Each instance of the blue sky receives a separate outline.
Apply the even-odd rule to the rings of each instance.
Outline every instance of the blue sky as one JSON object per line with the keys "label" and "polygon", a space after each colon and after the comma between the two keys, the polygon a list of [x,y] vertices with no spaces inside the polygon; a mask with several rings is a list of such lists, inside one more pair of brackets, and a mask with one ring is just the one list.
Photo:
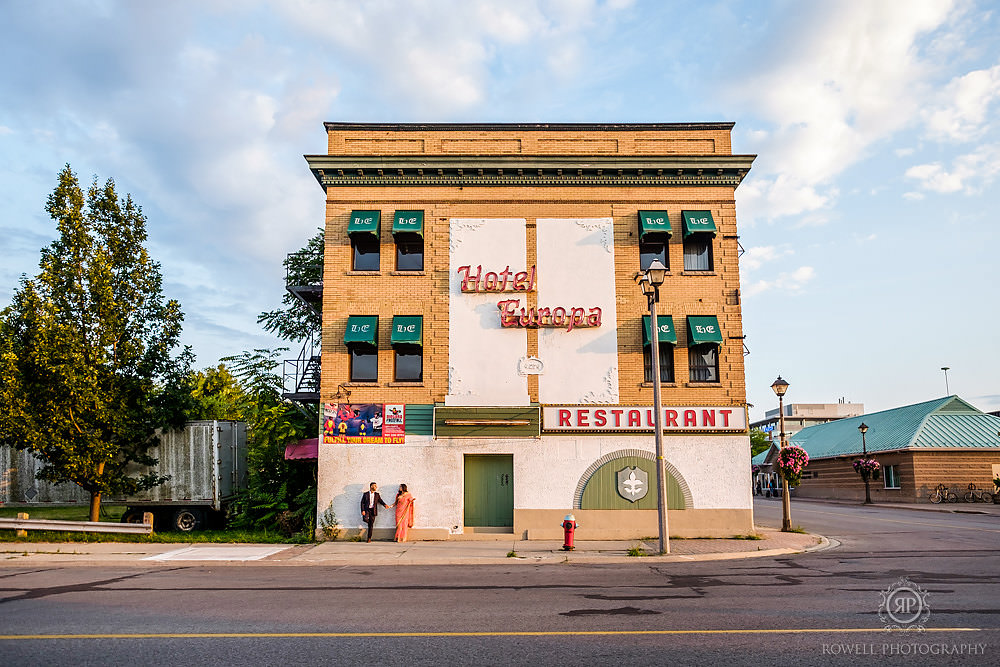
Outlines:
{"label": "blue sky", "polygon": [[52,239],[54,228],[42,209],[60,168],[69,162],[83,180],[113,178],[142,205],[149,219],[150,248],[162,264],[167,295],[180,300],[186,313],[185,337],[204,367],[240,350],[279,344],[256,327],[256,315],[281,301],[284,255],[299,248],[323,221],[323,196],[300,156],[326,151],[322,121],[669,122],[734,121],[733,152],[760,155],[738,192],[748,393],[754,419],[776,404],[769,385],[779,373],[790,382],[789,402],[863,402],[870,411],[927,400],[945,394],[944,365],[951,390],[984,410],[1000,410],[1000,286],[997,178],[1000,174],[1000,6],[993,2],[930,0],[835,2],[697,2],[562,0],[355,2],[207,0],[163,3],[54,0],[5,0],[0,9],[0,306],[8,304],[20,274],[37,272],[38,250]]}

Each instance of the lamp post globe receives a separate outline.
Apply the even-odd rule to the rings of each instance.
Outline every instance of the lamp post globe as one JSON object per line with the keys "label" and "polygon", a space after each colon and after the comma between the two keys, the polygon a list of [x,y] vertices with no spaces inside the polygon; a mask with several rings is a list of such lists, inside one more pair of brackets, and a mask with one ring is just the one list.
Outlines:
{"label": "lamp post globe", "polygon": [[[784,419],[783,398],[790,384],[779,376],[770,386],[779,399],[779,446],[782,450],[786,447],[785,438]],[[791,532],[792,528],[790,514],[790,507],[789,488],[787,479],[782,474],[782,532]]]}

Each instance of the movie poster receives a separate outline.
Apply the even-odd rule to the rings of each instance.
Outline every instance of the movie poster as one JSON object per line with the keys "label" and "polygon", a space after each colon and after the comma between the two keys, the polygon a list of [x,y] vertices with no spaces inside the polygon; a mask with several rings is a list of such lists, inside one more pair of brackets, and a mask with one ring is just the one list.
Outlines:
{"label": "movie poster", "polygon": [[401,404],[337,404],[328,403],[324,405],[323,444],[403,444],[405,431],[405,406]]}

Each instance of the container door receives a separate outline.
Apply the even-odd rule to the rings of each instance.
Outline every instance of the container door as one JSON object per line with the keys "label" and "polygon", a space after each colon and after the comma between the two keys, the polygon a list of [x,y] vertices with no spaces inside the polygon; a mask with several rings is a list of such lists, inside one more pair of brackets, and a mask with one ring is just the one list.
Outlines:
{"label": "container door", "polygon": [[220,498],[226,498],[234,493],[235,480],[234,475],[236,463],[235,440],[235,434],[234,423],[229,421],[217,421],[216,426],[216,440],[218,463],[218,486]]}
{"label": "container door", "polygon": [[465,455],[464,495],[465,505],[464,525],[472,527],[513,527],[513,455]]}

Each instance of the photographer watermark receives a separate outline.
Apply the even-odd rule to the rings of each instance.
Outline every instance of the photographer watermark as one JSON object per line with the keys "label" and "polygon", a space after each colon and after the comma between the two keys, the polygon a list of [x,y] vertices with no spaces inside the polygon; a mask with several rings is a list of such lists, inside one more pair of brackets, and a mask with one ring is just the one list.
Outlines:
{"label": "photographer watermark", "polygon": [[[929,592],[904,576],[881,592],[878,614],[884,630],[889,633],[925,633],[925,624],[930,617]],[[965,656],[986,655],[987,643],[967,643],[896,641],[877,643],[831,643],[822,645],[823,655],[888,656]]]}
{"label": "photographer watermark", "polygon": [[883,624],[885,629],[890,631],[899,630],[920,632],[924,630],[924,625],[930,615],[930,610],[927,599],[929,593],[903,576],[881,593],[881,600],[879,608],[879,617]]}
{"label": "photographer watermark", "polygon": [[987,643],[908,642],[887,643],[834,643],[822,645],[822,655],[888,656],[966,656],[985,655]]}

